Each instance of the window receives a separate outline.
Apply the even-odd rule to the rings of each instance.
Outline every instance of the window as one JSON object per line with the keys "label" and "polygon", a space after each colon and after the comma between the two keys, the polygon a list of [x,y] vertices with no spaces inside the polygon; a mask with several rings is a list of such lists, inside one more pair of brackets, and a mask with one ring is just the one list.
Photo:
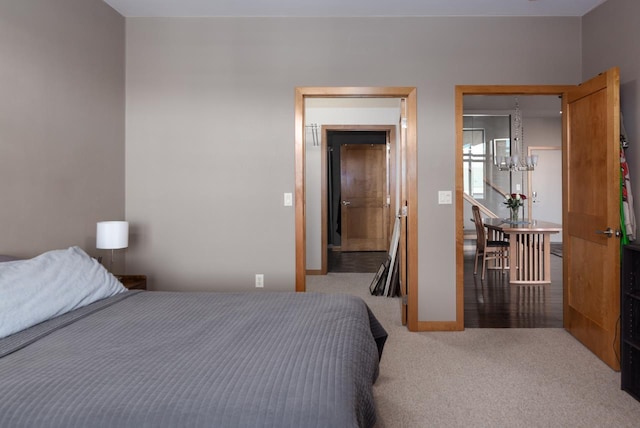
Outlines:
{"label": "window", "polygon": [[464,192],[476,199],[484,199],[485,195],[485,172],[486,154],[485,133],[485,129],[463,129],[463,161],[464,183]]}

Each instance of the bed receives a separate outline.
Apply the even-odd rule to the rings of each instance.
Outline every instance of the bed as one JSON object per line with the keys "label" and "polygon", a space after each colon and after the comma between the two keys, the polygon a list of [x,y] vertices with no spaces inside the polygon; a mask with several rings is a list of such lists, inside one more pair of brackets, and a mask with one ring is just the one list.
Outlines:
{"label": "bed", "polygon": [[[78,248],[56,251],[63,259],[70,251],[83,260],[52,264],[66,274],[49,274],[19,286],[36,289],[26,294],[43,297],[49,302],[68,292],[65,284],[74,283],[73,295],[88,293],[99,297],[92,300],[83,297],[69,309],[40,320],[19,321],[17,326],[6,328],[30,310],[15,310],[16,298],[7,289],[16,288],[15,280],[26,272],[18,260],[0,264],[0,427],[19,427],[371,427],[376,422],[372,386],[377,377],[386,333],[364,302],[354,296],[311,293],[194,293],[127,291],[97,263]],[[92,282],[110,282],[104,297],[99,293],[83,291],[92,285],[75,286],[88,278]],[[78,270],[93,270],[91,274],[80,274],[82,281],[75,277]],[[40,271],[54,268],[35,264]]]}

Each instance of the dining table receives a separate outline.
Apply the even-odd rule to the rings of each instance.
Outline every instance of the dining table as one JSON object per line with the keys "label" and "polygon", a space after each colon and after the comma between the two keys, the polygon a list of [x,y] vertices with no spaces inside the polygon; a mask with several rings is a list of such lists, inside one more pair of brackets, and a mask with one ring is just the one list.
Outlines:
{"label": "dining table", "polygon": [[551,280],[551,248],[550,243],[551,235],[562,232],[562,224],[532,219],[516,221],[499,218],[484,218],[483,222],[489,233],[489,240],[508,239],[509,245],[509,282],[515,284],[549,284]]}

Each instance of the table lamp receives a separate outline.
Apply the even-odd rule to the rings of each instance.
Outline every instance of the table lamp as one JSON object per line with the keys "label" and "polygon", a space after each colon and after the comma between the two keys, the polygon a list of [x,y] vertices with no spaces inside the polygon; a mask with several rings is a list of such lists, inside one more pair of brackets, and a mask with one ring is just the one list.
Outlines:
{"label": "table lamp", "polygon": [[128,222],[124,221],[102,221],[97,223],[96,238],[96,249],[111,249],[111,257],[109,267],[109,271],[112,272],[114,254],[114,250],[119,249],[123,249],[128,247]]}

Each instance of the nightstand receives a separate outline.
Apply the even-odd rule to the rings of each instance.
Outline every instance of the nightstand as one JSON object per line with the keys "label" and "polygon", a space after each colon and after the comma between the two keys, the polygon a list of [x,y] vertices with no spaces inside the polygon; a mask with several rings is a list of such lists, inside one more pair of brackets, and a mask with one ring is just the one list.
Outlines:
{"label": "nightstand", "polygon": [[146,275],[115,275],[118,279],[127,289],[131,289],[146,290],[147,288],[147,280]]}

